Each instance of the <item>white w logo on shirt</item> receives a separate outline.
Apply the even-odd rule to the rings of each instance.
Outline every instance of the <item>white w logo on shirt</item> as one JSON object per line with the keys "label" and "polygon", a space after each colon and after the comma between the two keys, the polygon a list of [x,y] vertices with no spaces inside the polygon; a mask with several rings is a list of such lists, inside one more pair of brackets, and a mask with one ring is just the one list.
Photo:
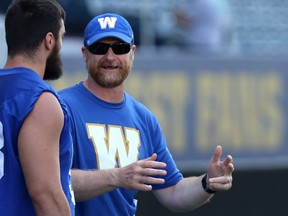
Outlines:
{"label": "white w logo on shirt", "polygon": [[98,22],[100,25],[101,29],[111,28],[115,28],[116,20],[117,22],[117,17],[106,17],[104,18],[100,18],[99,17]]}
{"label": "white w logo on shirt", "polygon": [[100,170],[113,168],[117,167],[117,160],[121,168],[137,161],[139,156],[140,139],[140,135],[139,131],[132,128],[125,128],[123,131],[121,126],[108,126],[108,135],[107,133],[105,125],[95,124],[86,124],[86,126],[89,138],[92,140],[97,158],[98,168]]}

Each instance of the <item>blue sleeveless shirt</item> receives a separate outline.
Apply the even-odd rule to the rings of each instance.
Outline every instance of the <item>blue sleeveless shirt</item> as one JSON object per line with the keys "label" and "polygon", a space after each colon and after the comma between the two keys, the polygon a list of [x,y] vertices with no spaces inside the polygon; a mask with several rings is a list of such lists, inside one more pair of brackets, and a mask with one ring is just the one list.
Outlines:
{"label": "blue sleeveless shirt", "polygon": [[0,69],[0,216],[23,215],[28,216],[35,215],[34,207],[28,193],[19,159],[17,142],[20,129],[25,119],[33,109],[38,98],[44,92],[50,92],[55,95],[62,107],[64,115],[64,126],[61,134],[60,141],[59,155],[61,175],[61,183],[65,194],[69,202],[72,214],[74,214],[74,197],[71,184],[70,172],[73,146],[70,131],[70,124],[66,108],[54,89],[44,81],[33,71],[26,68],[19,67],[8,69]]}

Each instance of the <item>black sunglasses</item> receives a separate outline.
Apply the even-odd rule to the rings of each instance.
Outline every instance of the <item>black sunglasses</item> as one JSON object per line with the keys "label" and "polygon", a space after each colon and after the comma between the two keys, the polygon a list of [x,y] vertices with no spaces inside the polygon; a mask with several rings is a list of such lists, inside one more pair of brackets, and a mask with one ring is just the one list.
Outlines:
{"label": "black sunglasses", "polygon": [[110,47],[111,47],[114,53],[114,54],[118,55],[125,54],[129,52],[131,48],[131,44],[122,42],[110,44],[98,42],[96,42],[86,48],[93,54],[104,55],[105,55]]}

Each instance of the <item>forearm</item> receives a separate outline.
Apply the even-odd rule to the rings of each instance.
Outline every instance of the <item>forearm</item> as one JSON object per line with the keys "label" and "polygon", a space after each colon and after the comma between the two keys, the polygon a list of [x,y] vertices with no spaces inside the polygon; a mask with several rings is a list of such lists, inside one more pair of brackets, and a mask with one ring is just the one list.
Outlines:
{"label": "forearm", "polygon": [[37,196],[37,198],[35,197],[36,198],[31,197],[32,199],[36,214],[36,215],[47,216],[67,216],[71,215],[71,211],[67,200],[64,194],[64,193],[59,194],[55,194],[50,196],[42,193]]}
{"label": "forearm", "polygon": [[169,188],[162,190],[166,190],[167,191],[159,196],[159,193],[161,190],[159,192],[155,191],[155,194],[161,203],[171,210],[175,212],[180,212],[193,210],[199,207],[210,200],[213,195],[210,194],[204,191],[201,181],[203,177],[204,176],[201,176],[197,177],[193,177],[185,178],[178,182],[176,185]]}
{"label": "forearm", "polygon": [[98,171],[100,170],[78,170],[74,169],[71,171],[72,175],[72,184],[75,196],[76,201],[84,201],[111,191],[115,189],[116,187],[115,179],[114,175],[116,170],[114,169],[104,170]]}

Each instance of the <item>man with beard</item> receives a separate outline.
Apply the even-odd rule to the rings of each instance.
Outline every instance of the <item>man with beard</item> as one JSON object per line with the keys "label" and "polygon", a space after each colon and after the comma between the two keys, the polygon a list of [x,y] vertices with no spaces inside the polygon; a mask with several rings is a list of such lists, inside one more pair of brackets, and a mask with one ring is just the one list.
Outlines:
{"label": "man with beard", "polygon": [[173,211],[190,211],[200,206],[209,200],[215,192],[228,190],[232,185],[232,177],[233,167],[232,158],[229,154],[224,161],[220,161],[222,150],[221,146],[217,146],[208,168],[207,174],[185,178],[179,171],[166,145],[165,139],[158,122],[154,114],[128,94],[124,89],[124,82],[131,70],[136,48],[133,37],[133,32],[127,20],[116,14],[107,13],[94,17],[87,25],[84,34],[84,45],[82,49],[83,56],[88,72],[88,78],[76,85],[63,90],[60,93],[67,105],[72,117],[72,134],[74,146],[72,177],[76,200],[76,215],[87,216],[97,215],[104,216],[135,215],[137,206],[135,198],[137,191],[152,191],[160,202]]}
{"label": "man with beard", "polygon": [[69,130],[70,124],[66,108],[55,90],[42,79],[53,80],[59,78],[62,74],[60,54],[65,28],[64,24],[65,12],[56,0],[14,0],[7,10],[5,20],[6,39],[8,51],[8,57],[4,68],[0,70],[0,192],[0,216],[20,215],[31,216],[35,215],[56,216],[65,216],[74,215],[74,196],[71,187],[70,171],[72,159],[72,142]]}

